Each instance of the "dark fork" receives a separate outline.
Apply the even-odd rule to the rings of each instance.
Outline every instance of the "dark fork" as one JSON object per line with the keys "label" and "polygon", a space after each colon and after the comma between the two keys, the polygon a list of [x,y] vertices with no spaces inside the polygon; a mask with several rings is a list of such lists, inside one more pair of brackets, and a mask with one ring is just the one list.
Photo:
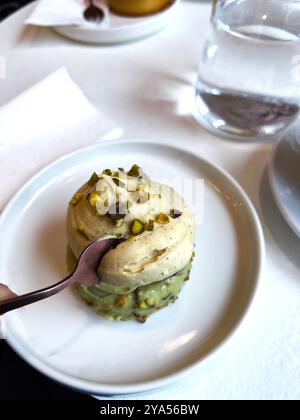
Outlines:
{"label": "dark fork", "polygon": [[63,280],[56,284],[47,288],[6,300],[0,303],[0,315],[4,315],[6,313],[14,310],[48,298],[57,294],[69,286],[75,283],[80,283],[88,286],[92,286],[100,282],[97,274],[97,270],[104,255],[111,250],[117,247],[124,240],[115,238],[108,238],[106,239],[102,239],[94,242],[85,249],[78,261],[75,271]]}
{"label": "dark fork", "polygon": [[100,7],[95,5],[94,0],[89,0],[89,5],[84,12],[84,17],[87,21],[95,23],[99,23],[105,18],[105,14],[104,10]]}

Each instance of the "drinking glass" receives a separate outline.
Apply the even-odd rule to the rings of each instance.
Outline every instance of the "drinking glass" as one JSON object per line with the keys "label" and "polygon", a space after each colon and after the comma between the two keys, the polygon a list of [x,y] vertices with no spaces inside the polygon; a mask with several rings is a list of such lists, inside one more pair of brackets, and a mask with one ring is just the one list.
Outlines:
{"label": "drinking glass", "polygon": [[199,121],[207,128],[222,136],[244,140],[263,139],[271,139],[281,134],[297,119],[300,109],[300,0],[214,0],[210,27],[207,39],[202,53],[196,90],[196,99],[199,112]]}

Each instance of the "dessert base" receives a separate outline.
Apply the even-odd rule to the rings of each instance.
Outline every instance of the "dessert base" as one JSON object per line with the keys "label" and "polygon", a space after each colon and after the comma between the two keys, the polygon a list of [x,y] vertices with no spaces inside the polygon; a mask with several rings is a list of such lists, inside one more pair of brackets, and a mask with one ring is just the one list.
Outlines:
{"label": "dessert base", "polygon": [[[165,280],[142,286],[132,291],[106,284],[100,283],[96,286],[88,287],[77,283],[73,288],[76,294],[94,311],[99,315],[114,321],[123,321],[136,320],[140,322],[145,322],[149,316],[176,301],[186,281],[188,281],[192,266],[192,262],[179,272]],[[68,250],[68,265],[71,271],[71,265],[75,266],[76,260],[71,250]]]}

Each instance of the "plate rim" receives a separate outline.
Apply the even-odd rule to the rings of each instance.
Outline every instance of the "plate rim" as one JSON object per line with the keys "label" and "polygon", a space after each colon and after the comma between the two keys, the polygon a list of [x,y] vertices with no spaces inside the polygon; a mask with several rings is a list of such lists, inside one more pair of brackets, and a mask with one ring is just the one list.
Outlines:
{"label": "plate rim", "polygon": [[264,235],[261,223],[257,212],[251,200],[246,192],[242,187],[225,169],[205,158],[193,151],[171,142],[161,141],[156,141],[128,138],[118,140],[112,140],[100,142],[77,150],[67,154],[49,164],[39,171],[24,184],[16,193],[6,206],[0,216],[0,231],[5,219],[17,202],[22,194],[43,175],[63,162],[73,158],[84,152],[92,151],[99,148],[120,144],[136,144],[138,147],[143,146],[162,147],[185,153],[197,158],[198,160],[211,168],[226,180],[239,194],[247,206],[251,222],[255,228],[255,239],[257,250],[257,266],[251,292],[248,301],[236,323],[221,341],[212,349],[202,357],[175,372],[165,375],[158,379],[126,384],[119,384],[115,385],[86,380],[74,377],[55,369],[39,359],[38,356],[32,354],[24,348],[17,338],[5,327],[5,316],[1,321],[6,333],[6,338],[7,342],[17,354],[34,368],[51,379],[80,392],[92,395],[127,395],[143,393],[164,388],[168,385],[181,379],[190,373],[196,368],[215,357],[219,354],[237,333],[249,315],[257,294],[265,263],[266,252]]}
{"label": "plate rim", "polygon": [[[166,26],[167,22],[165,21],[171,13],[175,13],[179,6],[180,6],[181,0],[173,0],[173,3],[163,10],[147,16],[139,17],[139,21],[134,22],[129,25],[112,28],[98,27],[78,27],[70,25],[53,25],[52,29],[60,35],[79,42],[103,45],[108,44],[119,44],[131,42],[144,38],[161,31]],[[127,38],[117,40],[112,38],[120,36],[119,33],[125,31],[137,31],[142,29],[144,27],[148,29],[144,34],[135,34]],[[104,37],[101,39],[89,39],[84,38],[90,34],[91,37],[96,35]],[[123,19],[132,19],[132,21],[136,20],[135,16],[131,18],[123,16]],[[151,31],[148,27],[154,25],[156,25]],[[69,32],[73,30],[74,31],[73,35]],[[80,41],[80,36],[84,37]],[[158,24],[161,20],[161,23],[158,27]],[[120,17],[122,18],[122,16],[116,15]]]}
{"label": "plate rim", "polygon": [[270,161],[268,167],[268,172],[270,185],[273,196],[277,206],[280,212],[287,224],[298,237],[300,237],[300,225],[295,224],[293,220],[290,216],[290,212],[286,206],[285,207],[284,202],[281,198],[278,190],[275,173],[276,173],[275,166],[275,160],[280,146],[285,141],[285,136],[281,137],[273,147]]}

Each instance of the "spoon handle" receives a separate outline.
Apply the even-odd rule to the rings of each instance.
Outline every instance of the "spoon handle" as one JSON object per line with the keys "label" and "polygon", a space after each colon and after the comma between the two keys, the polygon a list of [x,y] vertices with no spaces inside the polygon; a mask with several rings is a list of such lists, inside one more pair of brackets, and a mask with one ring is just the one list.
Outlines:
{"label": "spoon handle", "polygon": [[46,288],[20,296],[10,299],[4,301],[0,303],[0,316],[6,313],[14,310],[31,304],[45,299],[55,295],[60,292],[73,283],[73,279],[74,273],[63,280],[56,284]]}
{"label": "spoon handle", "polygon": [[56,284],[46,288],[30,293],[0,302],[0,316],[8,312],[31,304],[45,299],[55,295],[60,292],[73,283],[81,283],[87,286],[91,286],[97,284],[99,281],[97,270],[101,261],[105,254],[117,246],[125,240],[123,239],[118,239],[114,237],[109,237],[94,241],[85,249],[79,258],[75,271],[63,280]]}

